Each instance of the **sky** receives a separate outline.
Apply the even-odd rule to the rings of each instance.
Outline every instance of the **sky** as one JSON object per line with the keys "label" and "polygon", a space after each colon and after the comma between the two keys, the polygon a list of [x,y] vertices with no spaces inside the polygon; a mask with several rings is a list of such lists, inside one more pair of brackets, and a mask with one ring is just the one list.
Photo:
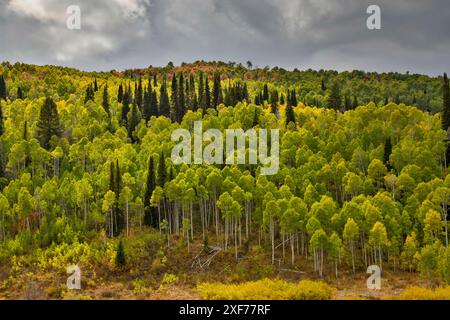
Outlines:
{"label": "sky", "polygon": [[[289,69],[319,69],[411,72],[435,75],[450,71],[450,3],[445,0],[204,0],[0,0],[0,61],[21,62],[41,65],[48,64],[67,66],[90,71],[104,71],[153,66],[165,66],[170,61],[177,65],[198,60],[245,62],[249,60],[257,67],[277,66]],[[369,5],[378,5],[381,10],[381,30],[369,30],[365,24],[370,15],[366,11]],[[70,30],[67,26],[67,8],[71,5],[77,5],[80,9],[81,29]]]}

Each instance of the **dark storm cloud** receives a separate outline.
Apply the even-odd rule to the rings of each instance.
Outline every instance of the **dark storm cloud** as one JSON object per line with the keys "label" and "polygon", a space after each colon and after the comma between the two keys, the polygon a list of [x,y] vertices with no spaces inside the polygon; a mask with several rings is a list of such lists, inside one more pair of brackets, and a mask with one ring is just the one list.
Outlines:
{"label": "dark storm cloud", "polygon": [[[301,68],[349,70],[358,69],[381,71],[407,71],[434,74],[450,71],[450,5],[444,0],[419,1],[415,0],[375,1],[347,0],[142,0],[8,0],[0,0],[0,60],[21,61],[30,63],[66,65],[89,70],[105,70],[154,65],[165,65],[169,60],[175,63],[188,62],[200,59],[244,62],[248,60],[259,66],[279,66],[287,68]],[[379,4],[382,14],[382,30],[371,31],[366,28],[366,10],[369,4]],[[82,13],[82,30],[67,30],[66,25],[66,7],[72,4],[80,5]]]}

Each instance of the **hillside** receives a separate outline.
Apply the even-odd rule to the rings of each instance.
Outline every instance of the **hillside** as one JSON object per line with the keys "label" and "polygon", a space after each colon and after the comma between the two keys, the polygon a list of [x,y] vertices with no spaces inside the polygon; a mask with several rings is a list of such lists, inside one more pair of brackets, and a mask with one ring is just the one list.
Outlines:
{"label": "hillside", "polygon": [[[450,118],[450,104],[447,79],[412,74],[320,71],[288,71],[277,68],[248,68],[234,63],[197,62],[181,66],[105,72],[87,72],[61,67],[3,63],[0,67],[0,281],[0,296],[8,298],[209,298],[197,285],[212,282],[235,283],[278,277],[288,282],[308,279],[325,281],[339,292],[326,298],[398,296],[408,286],[443,287],[450,282],[450,254],[447,225],[450,184],[447,167],[448,159],[446,124]],[[279,130],[279,169],[274,175],[262,175],[262,164],[175,164],[171,155],[176,144],[170,137],[178,128],[193,133],[195,121],[202,121],[203,131],[214,128],[223,133],[228,129]],[[383,271],[381,293],[368,292],[366,286],[366,268],[377,264]],[[77,265],[81,271],[81,291],[66,289],[68,265]],[[227,157],[216,149],[214,155],[223,160]],[[262,152],[250,147],[246,154]],[[271,139],[270,151],[276,150]],[[207,148],[206,138],[200,147]]]}

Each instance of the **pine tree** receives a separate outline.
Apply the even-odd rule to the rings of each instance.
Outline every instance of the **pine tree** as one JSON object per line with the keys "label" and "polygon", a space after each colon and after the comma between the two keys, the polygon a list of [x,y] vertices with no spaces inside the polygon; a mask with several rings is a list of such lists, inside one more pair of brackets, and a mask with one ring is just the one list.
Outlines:
{"label": "pine tree", "polygon": [[167,91],[167,83],[165,79],[160,89],[160,98],[159,115],[164,116],[168,118],[170,117],[170,112],[169,99]]}
{"label": "pine tree", "polygon": [[443,84],[443,101],[442,122],[442,126],[443,130],[448,131],[448,130],[450,126],[450,96],[449,81],[446,73],[444,73]]}
{"label": "pine tree", "polygon": [[123,88],[122,84],[120,84],[118,90],[118,97],[117,99],[119,103],[122,103],[123,101],[123,94],[124,96]]}
{"label": "pine tree", "polygon": [[129,138],[130,138],[132,143],[134,143],[138,140],[135,134],[134,135],[136,128],[137,127],[141,119],[141,115],[136,104],[133,104],[130,112],[127,124],[127,129]]}
{"label": "pine tree", "polygon": [[263,101],[269,102],[269,94],[268,87],[267,83],[265,83],[263,89]]}
{"label": "pine tree", "polygon": [[163,188],[167,178],[167,173],[165,163],[165,159],[164,154],[162,151],[161,154],[159,158],[158,175],[157,178],[157,185]]}
{"label": "pine tree", "polygon": [[17,90],[17,99],[23,99],[23,93],[21,87],[19,86]]}
{"label": "pine tree", "polygon": [[105,83],[103,95],[102,105],[106,113],[110,116],[110,109],[108,93],[108,85],[106,84]]}
{"label": "pine tree", "polygon": [[131,88],[129,84],[123,96],[122,108],[121,117],[121,124],[125,126],[127,125],[127,117],[130,110],[130,106],[132,99],[132,97]]}
{"label": "pine tree", "polygon": [[158,228],[158,222],[157,213],[154,207],[150,206],[150,200],[154,190],[156,186],[155,179],[155,174],[154,161],[153,157],[150,157],[145,190],[144,199],[144,224],[151,227]]}
{"label": "pine tree", "polygon": [[291,105],[295,107],[298,105],[298,101],[297,99],[296,92],[295,88],[294,88],[291,94]]}
{"label": "pine tree", "polygon": [[2,136],[3,135],[5,130],[4,123],[4,119],[3,112],[1,104],[1,99],[0,101],[0,136]]}
{"label": "pine tree", "polygon": [[153,76],[153,86],[156,87],[157,87],[157,76],[156,72]]}
{"label": "pine tree", "polygon": [[321,88],[323,94],[326,90],[327,89],[325,83],[323,79],[321,81]]}
{"label": "pine tree", "polygon": [[94,83],[94,87],[93,91],[96,92],[98,91],[98,86],[96,78],[95,77]]}
{"label": "pine tree", "polygon": [[204,85],[203,73],[201,71],[199,74],[199,82],[198,91],[199,107],[200,107],[204,110],[206,110],[205,106],[204,108],[205,102]]}
{"label": "pine tree", "polygon": [[208,108],[211,108],[211,92],[210,92],[208,76],[206,76],[205,79],[205,99],[203,108],[204,108],[205,113]]}
{"label": "pine tree", "polygon": [[141,112],[142,112],[142,107],[143,107],[142,103],[143,99],[143,91],[142,82],[142,78],[139,78],[138,84],[136,89],[135,92],[135,103],[138,107]]}
{"label": "pine tree", "polygon": [[172,77],[171,90],[171,100],[170,117],[173,122],[177,122],[178,121],[177,117],[179,105],[178,92],[178,83],[177,78],[175,72]]}
{"label": "pine tree", "polygon": [[340,89],[338,84],[335,80],[331,86],[329,95],[326,102],[326,107],[330,109],[339,110],[341,106],[341,100]]}
{"label": "pine tree", "polygon": [[181,123],[182,120],[185,113],[185,92],[184,90],[185,86],[183,73],[181,73],[179,77],[178,88],[177,104],[176,115],[177,122]]}
{"label": "pine tree", "polygon": [[6,82],[3,75],[0,78],[0,100],[3,99],[5,99],[6,101],[7,95],[7,89]]}
{"label": "pine tree", "polygon": [[117,245],[116,257],[115,262],[117,267],[122,267],[126,265],[126,259],[125,252],[122,240],[119,240],[118,247]]}
{"label": "pine tree", "polygon": [[61,136],[62,132],[62,128],[59,121],[59,118],[56,104],[54,102],[50,97],[47,97],[41,107],[40,112],[39,118],[37,124],[37,128],[36,130],[38,138],[42,147],[48,150],[50,149],[50,141],[53,136]]}
{"label": "pine tree", "polygon": [[388,169],[389,171],[391,168],[389,160],[392,152],[392,146],[391,139],[389,136],[386,140],[384,148],[383,162]]}
{"label": "pine tree", "polygon": [[295,114],[292,105],[288,105],[286,108],[286,125],[287,125],[291,122],[295,124],[296,123]]}
{"label": "pine tree", "polygon": [[213,95],[212,106],[215,110],[217,107],[221,102],[222,91],[221,88],[221,77],[220,73],[216,72],[214,75],[213,87],[213,91],[212,93]]}
{"label": "pine tree", "polygon": [[86,89],[85,98],[84,103],[86,103],[91,100],[92,102],[94,99],[94,89],[93,89],[91,84],[89,84]]}

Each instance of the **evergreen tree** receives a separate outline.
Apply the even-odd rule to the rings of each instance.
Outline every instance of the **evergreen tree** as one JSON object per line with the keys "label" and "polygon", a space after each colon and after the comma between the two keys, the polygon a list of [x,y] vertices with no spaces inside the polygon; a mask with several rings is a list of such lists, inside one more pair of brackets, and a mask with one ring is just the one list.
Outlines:
{"label": "evergreen tree", "polygon": [[123,94],[124,96],[123,88],[122,84],[120,84],[118,90],[118,97],[117,99],[119,103],[122,103],[123,101]]}
{"label": "evergreen tree", "polygon": [[221,100],[222,95],[221,84],[221,77],[220,73],[216,72],[214,75],[212,98],[213,97],[212,103],[212,107],[216,109],[218,105],[222,102]]}
{"label": "evergreen tree", "polygon": [[210,92],[208,76],[206,76],[205,79],[205,99],[203,109],[204,107],[204,111],[206,114],[206,110],[211,107],[211,92]]}
{"label": "evergreen tree", "polygon": [[93,91],[96,92],[98,91],[98,86],[96,78],[95,77],[94,83],[94,87]]}
{"label": "evergreen tree", "polygon": [[339,110],[341,106],[341,100],[340,89],[338,84],[337,81],[334,81],[331,86],[330,89],[329,95],[326,101],[326,107],[330,109]]}
{"label": "evergreen tree", "polygon": [[127,125],[127,120],[128,114],[130,110],[130,106],[132,99],[132,97],[131,88],[129,84],[123,96],[122,108],[121,117],[121,124],[125,126]]}
{"label": "evergreen tree", "polygon": [[168,118],[170,117],[170,110],[169,99],[167,91],[167,83],[165,79],[160,89],[159,114],[159,115],[164,116]]}
{"label": "evergreen tree", "polygon": [[150,157],[145,190],[144,199],[144,224],[151,227],[158,228],[158,220],[157,213],[154,207],[150,206],[150,200],[154,190],[156,186],[155,179],[155,174],[154,161],[153,157]]}
{"label": "evergreen tree", "polygon": [[292,92],[291,98],[291,102],[292,106],[296,107],[298,104],[298,102],[295,87]]}
{"label": "evergreen tree", "polygon": [[156,89],[157,85],[157,75],[155,72],[153,75],[153,85]]}
{"label": "evergreen tree", "polygon": [[182,120],[185,113],[185,99],[184,84],[184,80],[183,73],[180,73],[178,87],[177,105],[176,112],[176,121],[180,123],[181,123]]}
{"label": "evergreen tree", "polygon": [[23,99],[23,93],[21,87],[19,86],[17,90],[17,99]]}
{"label": "evergreen tree", "polygon": [[5,130],[4,123],[4,119],[3,112],[1,104],[1,99],[0,101],[0,136],[2,136],[3,135]]}
{"label": "evergreen tree", "polygon": [[117,267],[122,267],[126,265],[126,261],[125,252],[122,240],[119,240],[118,247],[117,245],[116,257],[115,262]]}
{"label": "evergreen tree", "polygon": [[323,79],[321,81],[321,88],[323,94],[326,90],[327,89],[325,83]]}
{"label": "evergreen tree", "polygon": [[167,172],[166,168],[165,161],[164,153],[162,151],[161,154],[159,158],[158,175],[157,180],[157,185],[161,187],[164,187],[164,185],[167,180]]}
{"label": "evergreen tree", "polygon": [[0,100],[3,99],[5,99],[6,101],[7,95],[7,89],[6,82],[3,75],[0,78]]}
{"label": "evergreen tree", "polygon": [[286,108],[286,125],[287,125],[291,122],[295,124],[296,123],[295,114],[292,105],[288,105]]}
{"label": "evergreen tree", "polygon": [[204,84],[203,74],[201,71],[199,74],[199,78],[198,95],[198,99],[199,107],[200,107],[204,110],[206,110],[205,106],[204,108],[205,103]]}
{"label": "evergreen tree", "polygon": [[105,83],[103,95],[102,105],[105,111],[108,115],[109,117],[110,113],[110,109],[108,93],[108,85],[106,84]]}
{"label": "evergreen tree", "polygon": [[177,122],[178,121],[177,116],[179,107],[178,90],[178,83],[177,78],[175,72],[172,77],[171,90],[171,100],[170,117],[173,122]]}
{"label": "evergreen tree", "polygon": [[48,150],[50,149],[50,141],[53,136],[57,136],[59,137],[62,133],[62,128],[59,121],[59,118],[56,104],[54,102],[50,97],[47,97],[41,107],[40,111],[39,120],[38,118],[36,133],[42,147]]}
{"label": "evergreen tree", "polygon": [[141,115],[136,104],[133,104],[130,112],[128,116],[129,116],[127,124],[128,124],[127,129],[129,138],[130,138],[132,143],[134,143],[138,141],[138,140],[135,134],[136,127],[137,127],[141,119]]}
{"label": "evergreen tree", "polygon": [[267,83],[265,83],[263,89],[263,101],[265,101],[269,102],[269,94],[268,87]]}
{"label": "evergreen tree", "polygon": [[280,104],[283,105],[285,104],[285,98],[284,94],[281,94],[280,100]]}
{"label": "evergreen tree", "polygon": [[388,169],[389,170],[391,169],[390,162],[389,163],[390,156],[392,152],[392,146],[391,139],[389,136],[386,140],[384,148],[383,162]]}
{"label": "evergreen tree", "polygon": [[447,131],[450,126],[450,96],[449,81],[446,73],[444,73],[443,84],[443,103],[442,120],[442,124],[443,130]]}
{"label": "evergreen tree", "polygon": [[89,84],[86,89],[85,98],[84,103],[86,103],[90,100],[93,101],[94,99],[94,90],[92,86],[92,84]]}
{"label": "evergreen tree", "polygon": [[135,103],[138,107],[141,112],[142,112],[142,110],[143,104],[142,106],[143,98],[143,91],[142,82],[142,78],[139,78],[138,84],[136,89],[135,92]]}

